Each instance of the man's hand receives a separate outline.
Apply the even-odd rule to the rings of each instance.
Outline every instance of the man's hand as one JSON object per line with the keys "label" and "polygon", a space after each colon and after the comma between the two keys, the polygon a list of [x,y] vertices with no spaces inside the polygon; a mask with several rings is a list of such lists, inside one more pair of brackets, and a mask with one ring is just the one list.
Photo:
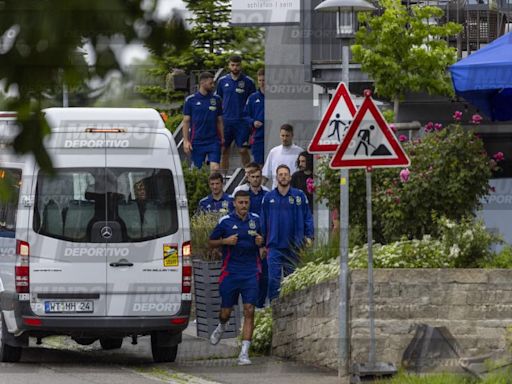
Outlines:
{"label": "man's hand", "polygon": [[183,146],[184,151],[186,155],[189,155],[193,149],[192,146],[191,142],[187,140],[188,141],[184,141]]}
{"label": "man's hand", "polygon": [[228,245],[233,246],[237,244],[238,238],[238,234],[235,234],[223,239],[222,243],[225,245]]}
{"label": "man's hand", "polygon": [[310,238],[306,237],[305,240],[305,246],[309,248],[310,247],[313,245],[313,240]]}
{"label": "man's hand", "polygon": [[267,256],[267,249],[265,248],[260,248],[259,251],[260,259],[264,260]]}
{"label": "man's hand", "polygon": [[261,128],[259,127],[263,126],[263,122],[257,120],[253,122],[255,123],[253,124],[255,128]]}
{"label": "man's hand", "polygon": [[255,237],[255,244],[258,246],[262,246],[263,244],[263,240],[264,240],[262,236],[259,234],[258,233]]}

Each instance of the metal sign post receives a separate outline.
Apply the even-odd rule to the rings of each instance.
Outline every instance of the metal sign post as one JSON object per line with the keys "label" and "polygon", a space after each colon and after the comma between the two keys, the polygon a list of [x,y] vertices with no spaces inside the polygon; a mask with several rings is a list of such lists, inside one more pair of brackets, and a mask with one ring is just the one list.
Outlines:
{"label": "metal sign post", "polygon": [[[366,168],[367,233],[368,245],[368,314],[370,333],[369,359],[367,363],[353,364],[351,383],[358,383],[362,380],[370,380],[394,375],[397,371],[393,364],[377,362],[376,355],[376,342],[374,296],[373,263],[373,252],[372,245],[373,241],[372,210],[372,168],[377,167],[397,167],[408,166],[410,162],[395,136],[385,121],[382,115],[371,98],[371,91],[365,91],[365,99],[353,119],[330,164],[331,169],[341,169],[347,171],[351,168]],[[340,275],[340,296],[344,282]],[[340,305],[340,327],[342,323],[342,313]],[[344,260],[342,252],[342,274],[343,272]],[[348,235],[344,230],[342,234]],[[347,250],[347,263],[348,261],[348,248]]]}
{"label": "metal sign post", "polygon": [[367,213],[367,233],[368,255],[368,303],[369,309],[368,313],[370,326],[370,339],[369,362],[370,366],[374,367],[376,363],[376,350],[375,329],[374,296],[373,262],[373,249],[372,245],[373,241],[372,205],[372,168],[368,167],[366,170],[366,191]]}

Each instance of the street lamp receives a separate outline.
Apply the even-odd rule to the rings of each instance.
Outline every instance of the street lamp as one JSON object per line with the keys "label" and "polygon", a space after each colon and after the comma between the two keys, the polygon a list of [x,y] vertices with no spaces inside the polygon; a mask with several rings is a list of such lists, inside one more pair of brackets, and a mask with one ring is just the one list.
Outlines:
{"label": "street lamp", "polygon": [[[348,311],[349,273],[348,262],[349,242],[348,238],[349,226],[349,169],[341,169],[340,174],[340,268],[339,287],[340,293],[339,316],[338,374],[341,383],[347,383],[350,379],[350,336]],[[364,0],[325,0],[316,7],[314,11],[329,12],[336,12],[336,37],[342,41],[342,81],[349,89],[349,60],[351,40],[354,36],[356,27],[356,11],[374,11],[376,7]],[[359,364],[355,366],[354,373],[360,376],[372,376],[391,375],[396,373],[396,369],[388,364],[376,363],[375,330],[373,311],[373,278],[371,269],[369,267],[369,306],[370,340],[369,364]]]}

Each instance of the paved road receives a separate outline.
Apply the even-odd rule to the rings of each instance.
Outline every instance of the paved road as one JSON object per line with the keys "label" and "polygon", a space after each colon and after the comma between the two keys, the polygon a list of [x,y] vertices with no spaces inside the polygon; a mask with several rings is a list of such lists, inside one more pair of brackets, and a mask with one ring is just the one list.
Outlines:
{"label": "paved road", "polygon": [[149,337],[139,338],[139,345],[130,345],[130,339],[125,339],[122,349],[111,351],[103,351],[98,342],[88,346],[80,346],[67,337],[55,337],[43,339],[43,344],[39,346],[33,344],[24,350],[21,362],[16,364],[0,363],[0,384],[25,384],[29,383],[46,384],[145,384],[163,382],[174,384],[237,384],[268,383],[291,384],[336,384],[336,372],[305,367],[299,364],[269,357],[253,357],[253,366],[239,367],[236,363],[238,348],[233,341],[223,341],[217,346],[211,346],[204,340],[193,337],[190,331],[185,334],[175,363],[154,364],[151,357]]}

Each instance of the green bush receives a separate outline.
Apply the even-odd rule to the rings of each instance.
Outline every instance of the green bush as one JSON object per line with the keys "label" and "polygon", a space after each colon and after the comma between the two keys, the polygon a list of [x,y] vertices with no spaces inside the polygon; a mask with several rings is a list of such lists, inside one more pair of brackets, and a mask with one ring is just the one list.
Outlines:
{"label": "green bush", "polygon": [[[410,173],[407,181],[400,178],[401,170],[394,168],[374,170],[372,174],[373,191],[372,195],[374,239],[378,242],[384,244],[398,240],[405,236],[410,239],[421,238],[427,234],[437,237],[438,233],[435,218],[443,216],[456,221],[473,215],[475,210],[480,206],[480,199],[488,193],[489,187],[488,183],[492,170],[496,168],[496,163],[488,158],[481,140],[470,130],[463,129],[457,124],[444,129],[427,133],[424,138],[402,144],[411,160]],[[361,170],[350,171],[350,225],[366,228],[366,198],[365,173]],[[322,158],[319,163],[316,191],[317,199],[325,199],[330,209],[339,206],[339,172],[328,169],[329,158]],[[366,235],[364,231],[360,231],[361,237],[357,243],[364,244]]]}
{"label": "green bush", "polygon": [[255,320],[253,336],[251,346],[251,351],[255,353],[266,354],[270,354],[272,342],[272,311],[270,307],[255,312]]}
{"label": "green bush", "polygon": [[217,223],[221,214],[208,212],[209,213],[200,213],[191,217],[191,240],[194,257],[207,261],[220,260],[221,255],[218,249],[210,249],[208,246],[209,237]]}
{"label": "green bush", "polygon": [[488,258],[480,261],[479,263],[479,267],[484,268],[497,268],[508,269],[512,268],[512,246],[508,245],[496,254],[492,255]]}
{"label": "green bush", "polygon": [[183,168],[188,204],[189,210],[189,214],[192,215],[197,211],[198,204],[201,199],[209,194],[210,190],[208,184],[209,171],[206,166],[200,169],[194,168],[190,168],[187,164],[183,164]]}
{"label": "green bush", "polygon": [[[416,239],[410,240],[406,238],[386,245],[373,244],[373,259],[375,268],[458,268],[477,267],[495,260],[493,254],[490,250],[493,243],[500,241],[498,237],[488,232],[482,222],[468,218],[463,218],[460,223],[445,218],[435,219],[439,234],[438,240],[426,234],[421,240]],[[281,286],[281,296],[339,277],[339,259],[332,256],[337,252],[330,246],[320,246],[308,256],[312,259],[284,279]],[[367,268],[368,249],[366,244],[361,246],[355,246],[349,254],[349,262],[350,268]],[[512,249],[503,250],[502,259],[507,262],[511,260]]]}
{"label": "green bush", "polygon": [[280,296],[283,297],[293,292],[301,290],[306,288],[335,278],[339,275],[340,269],[339,262],[339,258],[335,259],[332,259],[326,262],[318,264],[314,262],[310,262],[299,268],[292,274],[284,278],[281,284]]}

